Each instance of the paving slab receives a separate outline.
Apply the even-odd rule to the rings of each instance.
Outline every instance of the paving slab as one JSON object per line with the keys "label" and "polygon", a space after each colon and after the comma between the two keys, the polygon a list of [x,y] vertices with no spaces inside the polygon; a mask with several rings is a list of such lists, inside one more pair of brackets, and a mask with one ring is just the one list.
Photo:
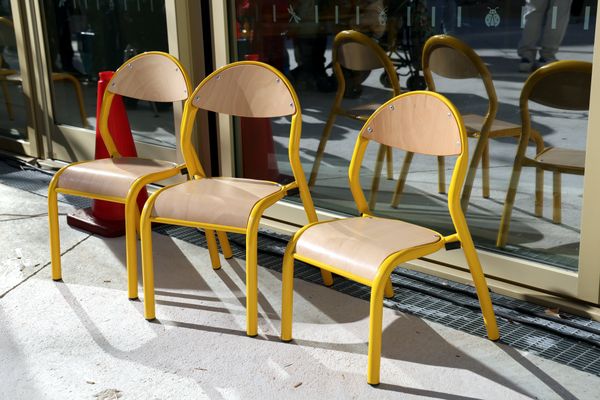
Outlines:
{"label": "paving slab", "polygon": [[[127,300],[125,285],[124,244],[122,238],[107,239],[90,236],[63,226],[61,233],[65,238],[72,234],[77,245],[63,256],[63,282],[52,282],[48,266],[0,298],[0,399],[203,399],[280,399],[284,398],[347,399],[439,398],[444,399],[595,399],[600,378],[530,354],[403,313],[385,308],[381,385],[375,388],[366,383],[368,316],[368,302],[301,280],[295,281],[294,343],[283,343],[279,340],[281,301],[281,278],[280,273],[259,268],[259,337],[249,339],[245,334],[244,260],[222,260],[222,270],[212,271],[207,250],[168,236],[154,234],[157,301],[157,322],[144,321],[142,302]],[[32,230],[43,230],[47,221],[33,218],[30,224],[17,224],[3,241],[6,248]],[[31,236],[32,244],[40,240],[39,236]]]}

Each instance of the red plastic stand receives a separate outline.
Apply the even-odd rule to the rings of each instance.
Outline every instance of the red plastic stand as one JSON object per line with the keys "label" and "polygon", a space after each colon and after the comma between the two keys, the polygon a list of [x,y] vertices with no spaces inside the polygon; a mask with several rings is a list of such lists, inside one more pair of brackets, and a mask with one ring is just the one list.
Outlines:
{"label": "red plastic stand", "polygon": [[[116,237],[125,235],[125,228],[124,205],[100,200],[94,200],[91,208],[79,210],[67,216],[67,223],[71,226],[105,237]],[[108,127],[118,152],[124,157],[136,157],[137,155],[130,127],[124,105],[121,96],[115,94],[111,107],[108,119]],[[96,116],[98,122],[103,96],[107,86],[114,73],[111,71],[99,72]],[[96,134],[95,159],[108,158],[109,154],[103,141],[96,123]],[[137,200],[140,211],[148,197],[147,191],[143,188]]]}
{"label": "red plastic stand", "polygon": [[[243,176],[246,178],[276,181],[280,180],[280,175],[277,164],[271,122],[269,118],[259,118],[241,117],[240,120],[242,151]],[[260,60],[258,54],[247,54],[244,59],[255,61]]]}

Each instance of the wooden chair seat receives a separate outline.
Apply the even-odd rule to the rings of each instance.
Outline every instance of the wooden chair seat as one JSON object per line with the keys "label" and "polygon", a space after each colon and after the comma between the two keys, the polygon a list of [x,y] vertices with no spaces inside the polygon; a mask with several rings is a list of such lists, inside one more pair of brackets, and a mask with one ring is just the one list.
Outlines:
{"label": "wooden chair seat", "polygon": [[256,180],[236,178],[206,178],[204,179],[188,181],[162,190],[155,203],[152,212],[152,217],[235,227],[245,229],[248,224],[248,220],[254,206],[262,199],[282,190],[282,186],[276,183]]}
{"label": "wooden chair seat", "polygon": [[439,242],[440,246],[432,246],[432,252],[436,251],[443,245],[439,234],[429,229],[402,221],[371,217],[357,217],[317,224],[306,229],[296,244],[296,258],[324,264],[335,268],[336,272],[347,272],[370,281],[374,280],[379,268],[387,257],[402,250]]}
{"label": "wooden chair seat", "polygon": [[[497,119],[494,119],[491,126],[489,134],[489,138],[502,137],[507,137],[520,136],[521,126],[513,123]],[[463,120],[469,136],[478,137],[485,120],[485,116],[474,114],[463,115]]]}
{"label": "wooden chair seat", "polygon": [[542,167],[550,167],[547,169],[572,169],[579,170],[583,173],[584,169],[586,152],[582,150],[559,148],[549,148],[536,156],[535,159],[538,163],[542,164]]}
{"label": "wooden chair seat", "polygon": [[174,168],[176,164],[172,162],[131,157],[124,157],[115,159],[109,158],[96,160],[75,164],[66,168],[59,178],[57,188],[110,197],[125,198],[132,185],[138,178],[168,169]]}

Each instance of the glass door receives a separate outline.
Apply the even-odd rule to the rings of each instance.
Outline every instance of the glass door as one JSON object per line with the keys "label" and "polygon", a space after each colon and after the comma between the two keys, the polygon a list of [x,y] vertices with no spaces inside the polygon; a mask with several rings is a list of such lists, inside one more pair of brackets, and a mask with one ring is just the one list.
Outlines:
{"label": "glass door", "polygon": [[[49,82],[46,88],[50,132],[49,157],[65,161],[93,158],[96,122],[96,102],[99,73],[103,71],[113,71],[129,58],[142,52],[152,50],[170,52],[167,9],[174,5],[164,0],[43,0],[38,11],[43,22],[42,29],[47,51],[41,62],[45,70],[49,71]],[[171,104],[147,102],[124,98],[124,102],[139,156],[172,160],[176,160],[177,134],[175,115],[179,113]]]}
{"label": "glass door", "polygon": [[33,113],[33,96],[35,90],[28,79],[31,74],[31,63],[23,40],[17,40],[17,36],[22,39],[27,36],[27,23],[22,11],[17,3],[5,0],[0,2],[0,120],[0,148],[11,152],[37,157],[41,149],[36,132],[36,123]]}
{"label": "glass door", "polygon": [[[581,216],[592,215],[592,204],[582,198],[595,198],[595,187],[588,175],[594,173],[592,154],[600,149],[588,137],[590,114],[600,113],[597,103],[590,102],[590,109],[558,109],[529,101],[533,138],[525,153],[530,159],[541,160],[541,153],[561,149],[574,168],[554,168],[536,174],[536,168],[524,167],[516,185],[512,179],[521,131],[520,96],[526,80],[536,70],[557,60],[576,60],[591,63],[597,55],[595,33],[598,2],[581,0],[529,1],[389,1],[381,0],[341,1],[333,0],[311,1],[239,0],[229,2],[228,23],[222,28],[230,46],[229,60],[259,59],[280,68],[295,86],[303,108],[302,161],[306,175],[311,178],[313,200],[326,216],[329,212],[351,215],[357,213],[348,186],[347,169],[361,121],[337,115],[329,131],[324,134],[337,93],[337,81],[332,72],[332,51],[336,34],[344,30],[356,30],[376,42],[392,61],[403,90],[427,89],[422,58],[425,43],[436,34],[450,36],[482,64],[455,74],[444,70],[443,63],[458,63],[457,59],[438,60],[439,68],[432,68],[430,87],[450,98],[465,117],[471,133],[469,143],[471,159],[480,154],[470,192],[463,197],[469,226],[489,276],[562,296],[573,297],[599,304],[600,266],[589,258],[593,235],[600,220],[589,221]],[[419,155],[408,161],[405,153],[394,150],[379,166],[377,148],[368,149],[362,182],[376,214],[399,218],[444,232],[452,230],[445,203],[449,171],[455,161],[448,157],[443,165],[435,158]],[[255,177],[258,172],[272,179],[284,179],[290,172],[287,162],[287,138],[281,136],[290,120],[282,118],[270,122],[270,145],[263,148],[273,162],[262,167],[244,163],[244,130],[229,124],[235,157],[234,170],[237,175]],[[345,90],[341,94],[342,108],[364,114],[365,104],[383,103],[394,94],[383,69],[357,70],[344,69]],[[464,270],[465,263],[460,252],[447,251],[423,261],[430,268]],[[294,199],[271,212],[271,217],[300,225],[304,222]],[[497,109],[487,145],[481,145],[481,130],[493,96],[497,97]],[[514,189],[517,195],[507,215],[507,193]],[[502,219],[511,223],[500,240]],[[587,241],[582,239],[582,219],[586,228]],[[584,90],[573,95],[590,97]],[[599,91],[594,83],[591,97]],[[399,185],[401,174],[406,179]]]}

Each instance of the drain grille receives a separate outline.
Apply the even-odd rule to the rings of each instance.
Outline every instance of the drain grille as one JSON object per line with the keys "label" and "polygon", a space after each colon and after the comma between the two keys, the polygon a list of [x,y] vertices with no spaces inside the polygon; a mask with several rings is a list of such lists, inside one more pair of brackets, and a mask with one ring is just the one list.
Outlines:
{"label": "drain grille", "polygon": [[[558,317],[547,314],[544,307],[492,293],[492,298],[501,334],[501,341],[511,346],[600,377],[600,323],[573,315],[563,314]],[[486,336],[474,288],[469,286],[398,267],[392,275],[392,282],[395,288],[395,298],[385,300],[386,307],[414,315],[481,337]],[[43,196],[47,196],[47,187],[52,175],[28,166],[24,166],[11,159],[0,159],[0,183]],[[258,263],[263,267],[277,271],[281,271],[281,262],[287,239],[264,231],[258,237]],[[207,248],[204,236],[192,228],[163,225],[155,228],[156,232],[174,237],[202,247]],[[371,289],[363,285],[337,277],[332,289],[368,301]],[[310,282],[322,284],[320,270],[296,261],[295,273],[297,277]],[[234,257],[245,259],[245,239],[243,235],[230,234]],[[80,208],[88,207],[91,203],[89,199],[73,196],[61,196],[58,200]]]}

